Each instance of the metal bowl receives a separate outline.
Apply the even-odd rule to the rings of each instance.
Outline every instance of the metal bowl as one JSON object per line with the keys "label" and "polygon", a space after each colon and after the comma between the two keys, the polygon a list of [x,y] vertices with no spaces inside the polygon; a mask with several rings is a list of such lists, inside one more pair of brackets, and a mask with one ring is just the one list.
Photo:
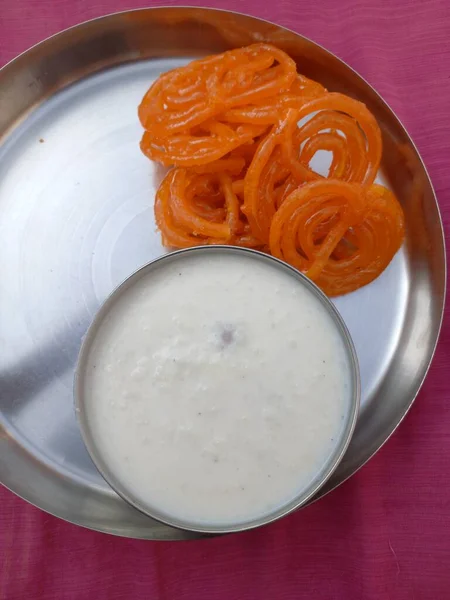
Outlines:
{"label": "metal bowl", "polygon": [[[171,526],[195,532],[213,534],[241,531],[267,524],[289,513],[303,505],[314,496],[335,470],[342,458],[349,444],[356,424],[360,401],[360,378],[357,357],[351,337],[338,311],[318,287],[296,269],[277,259],[262,253],[244,248],[225,246],[202,246],[174,252],[159,258],[142,267],[115,289],[98,311],[89,329],[81,347],[74,380],[74,391],[75,407],[85,445],[96,467],[107,482],[123,499],[145,514]],[[188,260],[194,255],[216,256],[222,254],[249,257],[253,260],[266,262],[272,268],[286,272],[300,285],[308,289],[317,300],[322,304],[333,321],[344,345],[350,370],[350,402],[344,418],[344,427],[339,440],[329,458],[320,468],[310,483],[292,500],[265,516],[229,525],[213,523],[201,525],[164,513],[137,498],[120,480],[97,444],[95,434],[90,426],[89,409],[89,400],[86,399],[84,382],[89,362],[90,351],[99,329],[107,318],[111,310],[127,291],[139,281],[175,262],[179,263]]]}

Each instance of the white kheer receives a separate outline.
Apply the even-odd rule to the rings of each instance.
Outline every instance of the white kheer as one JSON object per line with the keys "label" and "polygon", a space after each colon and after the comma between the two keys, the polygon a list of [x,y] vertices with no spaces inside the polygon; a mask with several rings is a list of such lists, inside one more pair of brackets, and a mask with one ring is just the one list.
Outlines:
{"label": "white kheer", "polygon": [[265,516],[290,502],[314,482],[340,442],[348,423],[352,392],[350,358],[337,325],[317,296],[294,276],[252,256],[219,253],[203,255],[194,253],[146,273],[123,293],[100,324],[88,353],[82,391],[90,430],[100,457],[123,489],[151,512],[197,526],[237,525]]}

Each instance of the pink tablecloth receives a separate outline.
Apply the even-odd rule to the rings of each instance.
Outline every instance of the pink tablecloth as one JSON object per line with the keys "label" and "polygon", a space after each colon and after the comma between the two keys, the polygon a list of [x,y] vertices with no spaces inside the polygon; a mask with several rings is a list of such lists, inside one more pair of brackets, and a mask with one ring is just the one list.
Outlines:
{"label": "pink tablecloth", "polygon": [[[223,600],[267,599],[286,600],[445,600],[450,598],[450,382],[450,321],[445,324],[438,352],[420,398],[398,431],[373,460],[337,491],[313,506],[263,530],[211,540],[180,543],[158,543],[120,539],[81,529],[47,515],[4,490],[0,490],[0,600],[114,600],[167,599]],[[431,174],[447,227],[450,220],[450,8],[448,0],[429,0],[422,4],[417,0],[360,0],[323,0],[317,3],[306,0],[230,0],[213,5],[255,14],[293,28],[329,48],[364,75],[394,108],[415,140]],[[76,23],[109,12],[149,4],[142,0],[133,5],[125,0],[0,0],[0,65],[48,35]]]}

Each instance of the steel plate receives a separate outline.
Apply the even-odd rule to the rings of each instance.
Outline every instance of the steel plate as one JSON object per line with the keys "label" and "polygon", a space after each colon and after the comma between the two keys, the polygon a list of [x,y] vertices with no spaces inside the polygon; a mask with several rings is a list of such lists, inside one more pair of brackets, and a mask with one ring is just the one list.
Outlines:
{"label": "steel plate", "polygon": [[135,109],[149,84],[161,73],[192,58],[265,39],[286,50],[298,62],[299,70],[332,90],[344,92],[365,102],[378,119],[384,138],[383,177],[401,199],[407,215],[407,243],[382,276],[371,285],[335,301],[353,337],[361,367],[362,407],[356,431],[346,456],[321,495],[343,482],[376,452],[402,420],[416,396],[432,358],[442,319],[446,274],[444,241],[437,203],[427,174],[415,147],[397,118],[372,88],[349,67],[321,47],[288,30],[248,16],[208,9],[160,8],[121,13],[88,22],[50,38],[20,56],[0,71],[0,481],[14,492],[43,509],[69,521],[105,532],[146,539],[184,539],[193,536],[149,519],[122,501],[105,483],[92,464],[82,442],[74,414],[72,391],[74,368],[81,341],[99,305],[117,284],[138,268],[164,252],[155,228],[152,205],[161,172],[139,152],[141,130]]}

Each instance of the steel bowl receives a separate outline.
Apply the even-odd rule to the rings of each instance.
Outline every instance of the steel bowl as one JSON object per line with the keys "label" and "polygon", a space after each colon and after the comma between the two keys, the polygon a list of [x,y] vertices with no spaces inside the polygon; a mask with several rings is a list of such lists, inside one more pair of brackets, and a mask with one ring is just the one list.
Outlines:
{"label": "steel bowl", "polygon": [[[170,253],[150,262],[135,272],[113,291],[98,311],[88,331],[81,348],[75,373],[74,384],[74,392],[75,408],[85,445],[95,465],[108,484],[127,502],[145,514],[168,525],[189,531],[207,534],[215,534],[241,531],[264,525],[284,516],[308,502],[319,490],[329,478],[340,462],[350,442],[356,424],[360,401],[360,377],[357,356],[350,334],[343,320],[335,307],[316,285],[296,269],[273,257],[251,249],[225,246],[200,246]],[[89,354],[99,329],[123,294],[143,278],[170,265],[188,260],[194,255],[203,255],[216,256],[220,254],[251,257],[254,261],[262,261],[274,268],[289,274],[300,285],[308,289],[324,307],[334,322],[344,345],[350,370],[350,401],[344,417],[344,424],[341,436],[334,450],[324,464],[318,470],[311,482],[292,500],[264,516],[230,524],[211,523],[202,525],[164,513],[139,499],[122,483],[97,444],[95,434],[90,426],[89,409],[89,401],[86,397],[84,381],[89,363]]]}

